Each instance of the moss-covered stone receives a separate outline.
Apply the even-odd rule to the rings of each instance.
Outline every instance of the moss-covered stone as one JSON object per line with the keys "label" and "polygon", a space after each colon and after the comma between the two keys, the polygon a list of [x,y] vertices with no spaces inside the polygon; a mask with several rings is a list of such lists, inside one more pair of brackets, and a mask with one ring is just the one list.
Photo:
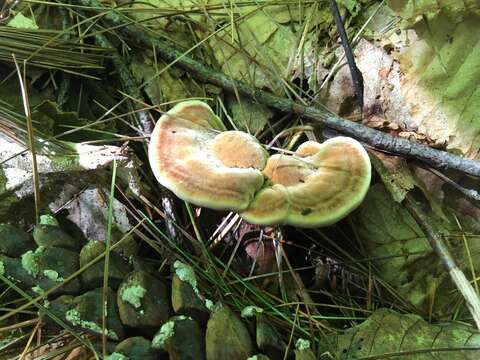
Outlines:
{"label": "moss-covered stone", "polygon": [[154,349],[152,347],[151,341],[147,340],[146,338],[137,336],[138,337],[131,337],[124,340],[117,345],[114,352],[121,354],[125,356],[131,360],[154,360],[158,359],[158,352]]}
{"label": "moss-covered stone", "polygon": [[[64,279],[68,277],[78,270],[78,255],[74,252],[60,248],[50,248],[38,247],[35,251],[29,250],[19,258],[12,258],[4,255],[0,255],[0,261],[3,265],[4,273],[10,280],[16,283],[23,289],[28,291],[31,290],[37,293],[47,290],[62,283]],[[81,289],[81,283],[79,278],[75,278],[53,292],[53,295],[58,295],[66,293],[73,294],[78,293]]]}
{"label": "moss-covered stone", "polygon": [[210,313],[202,300],[199,296],[198,291],[195,291],[190,282],[184,281],[175,273],[172,280],[172,304],[174,312],[179,315],[186,315],[193,318],[203,325],[207,322]]}
{"label": "moss-covered stone", "polygon": [[[127,261],[118,254],[114,252],[111,252],[109,262],[109,286],[116,290],[122,281],[130,271],[130,267]],[[104,267],[105,261],[102,259],[86,269],[81,275],[83,282],[88,289],[102,286],[103,282]],[[80,267],[86,266],[87,264],[105,251],[105,243],[98,241],[89,241],[82,249],[80,253]]]}
{"label": "moss-covered stone", "polygon": [[160,349],[167,352],[170,360],[201,360],[205,359],[205,346],[204,335],[198,323],[193,319],[189,317],[181,315],[172,317],[161,327],[152,340],[152,347],[156,349]]}
{"label": "moss-covered stone", "polygon": [[46,224],[39,224],[34,227],[33,233],[33,237],[38,246],[52,247],[51,246],[64,248],[72,250],[80,250],[83,245],[83,239],[78,239],[74,238],[60,228],[59,226]]}
{"label": "moss-covered stone", "polygon": [[276,359],[283,358],[286,347],[286,345],[279,334],[276,330],[267,320],[264,315],[256,313],[256,341],[257,345],[260,350],[271,358]]}
{"label": "moss-covered stone", "polygon": [[[38,277],[44,277],[49,279],[55,283],[63,282],[63,280],[71,275],[79,269],[79,261],[77,252],[68,250],[63,248],[51,247],[44,248],[40,247],[35,252],[34,261],[38,267],[39,273]],[[71,280],[80,290],[80,280],[76,278]]]}
{"label": "moss-covered stone", "polygon": [[142,328],[148,327],[156,329],[164,323],[170,317],[170,307],[169,296],[167,288],[159,279],[143,271],[132,271],[124,280],[119,287],[117,295],[117,301],[121,319],[124,324],[131,327]]}
{"label": "moss-covered stone", "polygon": [[230,360],[244,360],[253,354],[254,350],[253,342],[245,324],[241,321],[239,317],[225,305],[219,303],[215,308],[210,317],[207,324],[206,337],[206,356],[207,360],[227,359]]}
{"label": "moss-covered stone", "polygon": [[18,257],[22,254],[30,250],[32,250],[36,247],[34,242],[31,236],[26,232],[17,228],[17,227],[7,224],[0,224],[0,253],[12,257]]}
{"label": "moss-covered stone", "polygon": [[[103,288],[98,288],[75,297],[71,296],[62,296],[50,302],[49,310],[54,314],[75,328],[86,330],[97,335],[101,335],[102,331],[102,314]],[[113,290],[107,288],[107,328],[106,330],[108,338],[115,340],[121,340],[124,336],[124,330],[119,318],[115,298],[115,294]],[[47,319],[49,317],[42,313],[42,318],[47,320],[50,325],[53,325],[52,321]]]}

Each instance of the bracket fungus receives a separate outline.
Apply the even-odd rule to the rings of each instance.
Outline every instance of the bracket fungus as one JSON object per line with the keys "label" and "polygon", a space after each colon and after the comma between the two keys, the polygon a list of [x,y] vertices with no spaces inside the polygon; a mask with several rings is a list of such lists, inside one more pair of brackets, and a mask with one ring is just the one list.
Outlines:
{"label": "bracket fungus", "polygon": [[370,183],[371,171],[370,161],[367,153],[360,143],[349,137],[337,137],[328,140],[321,144],[312,141],[308,141],[299,146],[294,155],[277,154],[270,157],[263,171],[267,183],[256,195],[249,208],[239,214],[245,219],[252,223],[263,225],[288,224],[303,227],[317,227],[330,225],[344,217],[358,206],[366,195]]}
{"label": "bracket fungus", "polygon": [[179,103],[161,117],[154,128],[149,146],[149,162],[155,176],[158,181],[180,198],[196,205],[219,210],[227,210],[240,211],[248,207],[255,193],[263,186],[264,178],[261,171],[265,166],[268,155],[261,145],[254,137],[239,131],[227,131],[220,119],[216,116],[208,105],[200,101],[192,100]]}
{"label": "bracket fungus", "polygon": [[357,207],[366,195],[370,183],[371,167],[368,154],[360,143],[349,137],[337,137],[321,143],[309,141],[302,144],[293,155],[275,154],[270,157],[260,143],[251,135],[238,131],[227,131],[221,121],[205,103],[193,100],[179,103],[159,119],[152,134],[149,149],[149,161],[156,179],[180,198],[196,205],[219,210],[230,210],[239,212],[240,216],[251,223],[262,225],[288,224],[303,227],[317,227],[329,225],[341,219]]}

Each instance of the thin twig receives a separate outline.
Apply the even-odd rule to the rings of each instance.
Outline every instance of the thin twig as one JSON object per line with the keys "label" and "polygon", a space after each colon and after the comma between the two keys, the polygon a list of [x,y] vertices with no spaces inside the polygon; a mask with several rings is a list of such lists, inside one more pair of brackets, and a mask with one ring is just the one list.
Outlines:
{"label": "thin twig", "polygon": [[417,203],[409,193],[407,195],[403,203],[408,211],[416,221],[419,226],[425,234],[431,246],[442,262],[444,266],[449,273],[453,281],[463,296],[478,329],[480,329],[480,301],[476,293],[471,284],[460,269],[457,266],[446,245],[442,235],[430,222],[427,214],[425,213],[420,204]]}
{"label": "thin twig", "polygon": [[363,114],[364,96],[364,86],[363,77],[361,72],[358,68],[356,64],[350,44],[343,23],[337,4],[335,0],[330,0],[332,14],[340,37],[342,46],[346,57],[353,83],[355,95],[360,109],[360,113]]}
{"label": "thin twig", "polygon": [[111,183],[109,198],[107,217],[107,232],[105,242],[105,256],[103,278],[102,301],[102,351],[104,358],[107,356],[107,333],[108,323],[107,319],[109,280],[110,268],[109,270],[110,262],[110,254],[112,238],[113,209],[113,204],[115,196],[115,189],[117,166],[115,159],[114,159],[113,163]]}
{"label": "thin twig", "polygon": [[352,122],[341,118],[325,110],[303,105],[288,99],[273,95],[272,93],[255,88],[242,81],[235,81],[229,76],[213,69],[196,60],[192,59],[169,45],[164,41],[149,35],[146,31],[132,24],[129,18],[117,12],[105,8],[96,0],[75,0],[82,5],[92,7],[89,11],[98,12],[104,12],[104,18],[126,35],[126,38],[134,40],[139,46],[155,49],[157,55],[167,62],[172,63],[184,69],[199,80],[211,83],[220,87],[229,92],[247,96],[262,104],[282,112],[304,117],[357,139],[376,148],[409,158],[420,160],[439,168],[449,168],[458,170],[473,176],[480,177],[480,161],[471,160],[420,144],[413,143],[405,139],[393,136],[365,126],[361,124]]}
{"label": "thin twig", "polygon": [[438,177],[442,180],[450,185],[463,194],[464,196],[469,198],[478,202],[480,202],[480,193],[477,191],[473,189],[469,189],[464,187],[457,183],[441,172],[437,170],[430,167],[427,167],[428,172],[429,171]]}

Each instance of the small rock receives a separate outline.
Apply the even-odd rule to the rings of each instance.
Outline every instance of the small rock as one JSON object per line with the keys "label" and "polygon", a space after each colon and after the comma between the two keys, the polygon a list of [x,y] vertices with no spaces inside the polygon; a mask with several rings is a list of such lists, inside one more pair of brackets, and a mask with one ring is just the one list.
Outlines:
{"label": "small rock", "polygon": [[[37,278],[45,277],[51,280],[56,284],[63,282],[64,279],[70,276],[79,269],[79,264],[78,253],[75,251],[71,251],[63,248],[53,247],[39,247],[33,252],[30,251],[22,255],[22,265],[31,275],[36,273],[38,270]],[[80,278],[76,277],[66,284],[65,288],[71,289],[71,292],[79,292],[81,288]]]}
{"label": "small rock", "polygon": [[132,360],[156,360],[158,357],[158,352],[153,349],[150,341],[140,336],[128,338],[119,343],[115,348],[115,353],[124,355],[127,359]]}
{"label": "small rock", "polygon": [[168,320],[170,316],[170,311],[169,296],[167,288],[160,280],[145,272],[139,271],[133,271],[121,282],[117,295],[117,302],[122,322],[127,326],[139,328],[151,327],[156,329]]}
{"label": "small rock", "polygon": [[182,280],[180,278],[177,274],[174,274],[172,281],[172,303],[173,309],[176,314],[189,316],[196,320],[203,325],[207,322],[209,315],[209,311],[206,307],[201,299],[190,283]]}
{"label": "small rock", "polygon": [[[128,262],[120,255],[114,252],[110,252],[109,267],[109,286],[116,290],[121,282],[127,275],[131,271]],[[102,286],[105,260],[103,259],[97,262],[86,269],[81,275],[83,282],[89,289]],[[82,249],[80,253],[80,267],[86,266],[87,264],[105,251],[105,243],[98,241],[89,241]]]}
{"label": "small rock", "polygon": [[152,340],[152,348],[159,349],[166,351],[169,355],[169,360],[201,360],[205,359],[205,346],[204,335],[198,323],[193,318],[182,315],[172,317],[161,327]]}
{"label": "small rock", "polygon": [[0,224],[0,253],[6,255],[10,257],[18,257],[22,254],[26,252],[35,248],[35,244],[32,238],[28,233],[13,226],[8,224]]}
{"label": "small rock", "polygon": [[[18,281],[23,289],[31,289],[38,293],[46,290],[61,283],[68,277],[78,270],[78,253],[66,249],[51,247],[52,248],[39,247],[34,251],[30,250],[21,255],[21,259],[11,258],[0,255],[0,260],[3,265],[5,273],[13,281]],[[81,289],[81,284],[79,278],[75,278],[70,281],[54,292],[55,294],[68,293],[78,293]]]}
{"label": "small rock", "polygon": [[73,250],[80,250],[84,244],[83,239],[81,240],[72,237],[58,226],[54,225],[44,224],[39,224],[34,227],[33,233],[33,237],[38,246],[50,247],[53,246]]}
{"label": "small rock", "polygon": [[207,360],[216,360],[220,359],[237,360],[244,360],[253,354],[253,343],[249,333],[245,324],[240,320],[238,316],[225,305],[219,304],[213,311],[207,324],[206,337],[206,356]]}
{"label": "small rock", "polygon": [[[21,288],[29,292],[40,294],[46,290],[59,284],[63,279],[55,270],[43,272],[39,271],[38,272],[35,277],[25,269],[21,259],[8,257],[4,255],[0,255],[0,272]],[[79,293],[81,286],[79,279],[74,279],[53,292],[52,295],[71,294]],[[30,251],[26,253],[30,254]],[[57,276],[55,280],[55,275]]]}
{"label": "small rock", "polygon": [[264,353],[268,355],[271,359],[279,359],[283,358],[286,347],[285,343],[274,327],[268,322],[264,315],[260,314],[256,314],[256,340],[258,348]]}
{"label": "small rock", "polygon": [[[86,330],[98,335],[102,334],[102,314],[103,288],[97,288],[76,297],[65,295],[58,298],[52,301],[49,306],[49,311],[70,325],[78,329]],[[118,315],[118,310],[115,299],[115,292],[108,287],[107,292],[107,337],[113,340],[121,340],[124,336],[124,330]],[[52,321],[48,319],[47,314],[41,314],[43,320],[51,325]]]}

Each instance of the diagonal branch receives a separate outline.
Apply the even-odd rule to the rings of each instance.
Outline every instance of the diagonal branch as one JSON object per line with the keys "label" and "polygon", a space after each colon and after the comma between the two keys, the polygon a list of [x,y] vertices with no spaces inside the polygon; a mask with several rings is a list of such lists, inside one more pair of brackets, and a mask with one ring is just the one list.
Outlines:
{"label": "diagonal branch", "polygon": [[336,130],[341,133],[354,138],[378,149],[408,158],[420,160],[438,168],[446,168],[455,169],[476,177],[480,177],[480,161],[468,159],[439,150],[431,148],[425,145],[413,143],[405,139],[392,136],[357,123],[352,122],[332,114],[325,110],[309,106],[305,106],[288,99],[274,95],[270,92],[255,88],[244,82],[233,80],[225,74],[215,70],[198,61],[188,57],[183,53],[171,46],[165,41],[152,37],[144,30],[134,25],[131,19],[122,14],[103,7],[97,0],[74,0],[82,5],[90,7],[89,11],[106,14],[104,18],[114,27],[118,28],[130,39],[143,47],[154,49],[159,57],[166,61],[182,68],[198,79],[216,85],[229,92],[242,94],[249,97],[262,104],[278,111],[304,117],[317,123]]}

